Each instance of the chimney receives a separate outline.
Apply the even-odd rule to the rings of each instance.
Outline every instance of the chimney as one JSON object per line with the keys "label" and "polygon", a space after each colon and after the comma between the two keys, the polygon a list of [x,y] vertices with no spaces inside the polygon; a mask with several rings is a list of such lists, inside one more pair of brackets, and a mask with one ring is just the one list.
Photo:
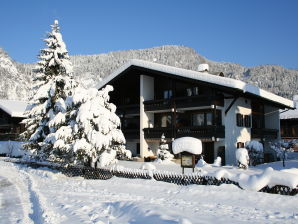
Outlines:
{"label": "chimney", "polygon": [[199,64],[198,69],[199,72],[209,72],[209,65],[207,64]]}

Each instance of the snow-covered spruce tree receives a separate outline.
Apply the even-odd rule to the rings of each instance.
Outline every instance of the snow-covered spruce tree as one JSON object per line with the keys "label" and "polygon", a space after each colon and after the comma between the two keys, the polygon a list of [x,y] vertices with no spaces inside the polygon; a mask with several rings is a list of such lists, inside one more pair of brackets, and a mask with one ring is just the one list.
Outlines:
{"label": "snow-covered spruce tree", "polygon": [[169,147],[167,143],[166,142],[165,136],[163,133],[160,140],[160,145],[157,151],[157,155],[158,159],[163,160],[170,160],[174,158],[174,155],[169,152]]}
{"label": "snow-covered spruce tree", "polygon": [[[67,99],[68,108],[73,108],[68,112],[67,119],[68,121],[66,125],[62,126],[47,139],[54,139],[54,150],[64,152],[59,155],[56,154],[57,158],[64,162],[78,164],[82,164],[88,166],[95,167],[97,162],[99,166],[105,166],[117,161],[117,155],[127,154],[129,157],[129,152],[124,148],[125,140],[124,136],[120,128],[120,118],[115,114],[116,106],[109,102],[109,92],[113,90],[113,87],[108,85],[101,90],[99,90],[92,88],[87,90],[82,88],[76,88],[73,95]],[[60,120],[58,113],[52,120]],[[62,157],[65,155],[70,155],[72,153],[74,157]]]}
{"label": "snow-covered spruce tree", "polygon": [[[65,101],[68,96],[72,95],[73,88],[77,85],[73,78],[72,65],[64,42],[63,42],[57,20],[55,20],[54,25],[51,26],[52,30],[44,40],[47,48],[41,50],[39,56],[40,61],[38,61],[33,82],[33,87],[31,101],[30,99],[31,104],[27,112],[27,119],[24,120],[26,131],[22,134],[28,142],[25,144],[25,148],[31,151],[33,156],[34,156],[38,159],[46,159],[50,157],[52,150],[53,142],[49,141],[44,141],[47,136],[52,133],[55,133],[58,128],[63,125],[65,120],[66,106]],[[53,120],[51,119],[58,115],[61,121]]]}
{"label": "snow-covered spruce tree", "polygon": [[79,105],[76,117],[76,122],[75,126],[76,138],[73,147],[77,160],[86,164],[86,162],[92,166],[98,161],[100,166],[105,166],[115,161],[117,154],[122,154],[126,152],[124,147],[125,141],[124,135],[120,129],[120,119],[116,114],[116,106],[109,102],[109,92],[113,90],[113,87],[108,85],[101,90],[94,89],[90,89],[86,91],[81,89],[81,90],[76,91],[73,97],[73,101],[74,105]]}

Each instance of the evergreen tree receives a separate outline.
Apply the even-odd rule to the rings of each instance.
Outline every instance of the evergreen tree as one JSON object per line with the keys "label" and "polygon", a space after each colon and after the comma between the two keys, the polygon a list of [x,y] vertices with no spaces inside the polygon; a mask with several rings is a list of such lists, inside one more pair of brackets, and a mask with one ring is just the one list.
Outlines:
{"label": "evergreen tree", "polygon": [[58,115],[62,121],[65,121],[65,114],[67,110],[66,102],[65,101],[72,93],[73,88],[77,85],[73,78],[72,65],[65,44],[62,39],[57,19],[55,20],[54,25],[51,26],[52,30],[44,40],[47,48],[41,50],[39,56],[40,60],[35,70],[34,69],[35,75],[33,82],[33,94],[30,100],[31,104],[27,112],[27,117],[24,121],[27,130],[22,134],[28,142],[24,147],[32,151],[33,155],[40,159],[48,159],[52,152],[53,141],[44,141],[48,135],[57,131],[63,122],[50,122],[52,118]]}
{"label": "evergreen tree", "polygon": [[115,114],[116,106],[109,102],[109,92],[113,90],[113,87],[108,85],[101,90],[99,90],[92,88],[87,90],[82,88],[76,88],[72,97],[68,97],[67,103],[72,106],[67,107],[71,109],[66,116],[67,123],[65,125],[65,119],[58,114],[53,118],[51,122],[63,125],[55,132],[49,135],[46,141],[52,141],[54,150],[54,152],[60,151],[61,153],[53,153],[54,159],[57,160],[68,163],[76,163],[83,164],[94,167],[98,161],[100,166],[106,166],[116,161],[117,155],[129,154],[124,146],[125,140],[123,133],[119,128],[120,126],[120,118]]}
{"label": "evergreen tree", "polygon": [[174,155],[169,152],[169,147],[165,138],[165,136],[163,133],[161,137],[159,149],[157,151],[157,157],[162,160],[170,160],[174,158]]}

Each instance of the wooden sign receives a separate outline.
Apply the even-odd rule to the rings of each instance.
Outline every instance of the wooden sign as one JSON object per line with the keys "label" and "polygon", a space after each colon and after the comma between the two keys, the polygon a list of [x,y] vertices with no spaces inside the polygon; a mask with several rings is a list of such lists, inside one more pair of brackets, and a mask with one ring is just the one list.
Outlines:
{"label": "wooden sign", "polygon": [[183,175],[184,173],[184,168],[192,168],[194,173],[195,163],[195,155],[188,152],[181,152],[181,166],[183,170]]}

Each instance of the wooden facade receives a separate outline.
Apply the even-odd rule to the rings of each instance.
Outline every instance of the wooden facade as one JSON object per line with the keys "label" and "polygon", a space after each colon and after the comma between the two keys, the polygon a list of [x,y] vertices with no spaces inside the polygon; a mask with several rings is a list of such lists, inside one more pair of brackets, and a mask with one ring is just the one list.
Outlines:
{"label": "wooden facade", "polygon": [[16,140],[19,138],[19,134],[23,132],[24,130],[24,125],[20,123],[24,118],[17,117],[13,117],[0,108],[0,141],[15,140]]}

